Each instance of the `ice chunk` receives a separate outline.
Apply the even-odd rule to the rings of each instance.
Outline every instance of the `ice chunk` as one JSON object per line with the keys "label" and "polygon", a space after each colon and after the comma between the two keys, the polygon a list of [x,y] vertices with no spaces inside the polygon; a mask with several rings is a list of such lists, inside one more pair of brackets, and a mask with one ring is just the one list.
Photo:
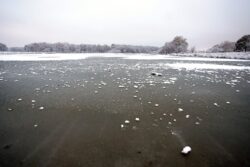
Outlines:
{"label": "ice chunk", "polygon": [[45,108],[41,106],[40,108],[39,106],[39,110],[43,110]]}
{"label": "ice chunk", "polygon": [[182,149],[181,153],[185,155],[189,154],[191,151],[191,147],[190,146],[186,146]]}
{"label": "ice chunk", "polygon": [[150,74],[153,76],[162,76],[162,74],[161,73],[153,72]]}
{"label": "ice chunk", "polygon": [[180,112],[185,111],[181,108],[178,108],[178,112]]}
{"label": "ice chunk", "polygon": [[128,124],[131,122],[129,120],[125,120],[125,123]]}
{"label": "ice chunk", "polygon": [[141,120],[137,117],[136,116],[135,121],[139,122]]}
{"label": "ice chunk", "polygon": [[213,104],[218,107],[220,106],[216,103]]}

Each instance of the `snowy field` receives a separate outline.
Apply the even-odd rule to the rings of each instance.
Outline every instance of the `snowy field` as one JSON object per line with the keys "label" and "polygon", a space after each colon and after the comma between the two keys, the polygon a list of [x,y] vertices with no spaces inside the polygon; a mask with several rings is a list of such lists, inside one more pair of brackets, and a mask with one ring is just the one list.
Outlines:
{"label": "snowy field", "polygon": [[[250,105],[250,60],[237,59],[185,57],[165,55],[124,54],[0,54],[0,144],[0,166],[114,166],[118,167],[131,166],[174,166],[178,167],[189,166],[205,167],[210,166],[229,166],[240,167],[249,165],[250,145],[250,115],[249,111]],[[181,154],[190,152],[186,157]]]}

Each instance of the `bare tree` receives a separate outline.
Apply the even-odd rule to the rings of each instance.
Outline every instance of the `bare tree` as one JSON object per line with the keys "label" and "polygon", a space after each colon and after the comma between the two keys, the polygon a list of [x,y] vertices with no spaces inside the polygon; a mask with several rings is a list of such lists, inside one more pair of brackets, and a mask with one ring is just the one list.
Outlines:
{"label": "bare tree", "polygon": [[173,41],[165,43],[165,44],[160,51],[161,54],[178,53],[183,52],[187,52],[188,44],[186,39],[181,36],[176,36],[173,40]]}

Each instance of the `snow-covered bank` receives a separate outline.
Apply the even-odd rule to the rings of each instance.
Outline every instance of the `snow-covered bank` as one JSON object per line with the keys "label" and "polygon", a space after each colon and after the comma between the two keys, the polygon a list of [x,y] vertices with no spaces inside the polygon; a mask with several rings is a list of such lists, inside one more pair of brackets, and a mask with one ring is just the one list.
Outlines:
{"label": "snow-covered bank", "polygon": [[179,69],[194,70],[199,69],[203,69],[220,70],[250,70],[250,67],[248,66],[240,66],[232,65],[216,64],[200,63],[166,63],[161,65],[165,67],[166,68]]}
{"label": "snow-covered bank", "polygon": [[223,53],[189,53],[173,54],[174,56],[187,57],[198,57],[211,58],[215,58],[232,59],[241,59],[250,60],[250,52],[227,52]]}
{"label": "snow-covered bank", "polygon": [[234,61],[250,61],[250,52],[242,53],[237,52],[229,53],[198,53],[178,54],[164,55],[154,54],[156,55],[148,54],[133,54],[111,53],[24,53],[6,52],[4,53],[0,53],[0,61],[49,61],[72,60],[77,60],[91,58],[99,57],[102,58],[120,58],[124,59],[145,60],[175,60],[180,61],[178,60],[191,61],[220,61],[224,62],[229,61],[229,62]]}

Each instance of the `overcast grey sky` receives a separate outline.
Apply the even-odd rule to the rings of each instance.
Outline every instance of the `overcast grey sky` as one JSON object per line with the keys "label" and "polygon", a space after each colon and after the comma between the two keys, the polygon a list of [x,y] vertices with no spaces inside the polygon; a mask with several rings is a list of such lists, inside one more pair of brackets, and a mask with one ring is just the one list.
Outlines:
{"label": "overcast grey sky", "polygon": [[246,34],[250,34],[250,0],[0,0],[0,41],[10,46],[21,46],[33,42],[62,42],[77,43],[111,44],[113,43],[161,46],[167,41],[171,40],[177,35],[182,35],[188,39],[190,46],[195,46],[199,49],[205,49],[224,40],[229,40],[234,41]]}

